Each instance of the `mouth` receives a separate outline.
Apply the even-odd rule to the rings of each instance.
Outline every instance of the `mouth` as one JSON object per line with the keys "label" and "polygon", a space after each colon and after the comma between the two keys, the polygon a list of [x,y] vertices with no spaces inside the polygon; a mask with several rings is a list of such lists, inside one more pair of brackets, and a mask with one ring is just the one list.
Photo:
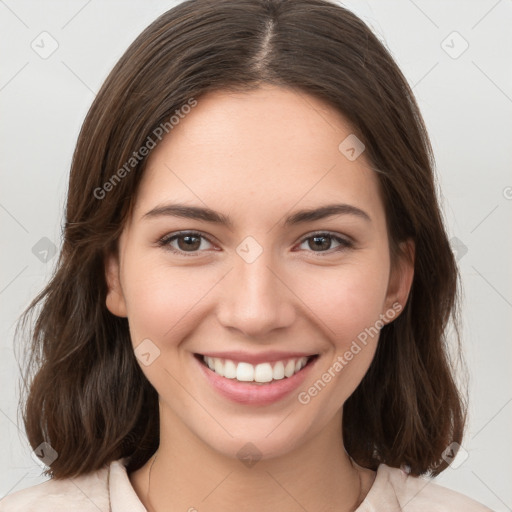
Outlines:
{"label": "mouth", "polygon": [[196,353],[194,357],[198,364],[199,371],[205,376],[210,386],[223,397],[239,404],[264,406],[279,401],[290,394],[302,384],[318,359],[320,354],[314,354],[309,356],[291,357],[286,357],[282,359],[270,361],[261,361],[256,364],[252,364],[247,361],[214,357]]}
{"label": "mouth", "polygon": [[304,368],[318,358],[318,354],[314,354],[309,356],[284,358],[276,361],[253,364],[243,361],[237,361],[225,358],[212,357],[196,353],[194,355],[199,362],[217,375],[224,378],[235,380],[239,382],[250,383],[262,385],[285,379],[291,378],[298,373]]}

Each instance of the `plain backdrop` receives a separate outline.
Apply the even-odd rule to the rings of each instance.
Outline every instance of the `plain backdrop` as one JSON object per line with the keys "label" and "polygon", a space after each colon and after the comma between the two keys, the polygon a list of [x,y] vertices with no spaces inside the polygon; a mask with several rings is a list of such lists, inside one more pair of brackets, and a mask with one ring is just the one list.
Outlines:
{"label": "plain backdrop", "polygon": [[[440,483],[464,493],[497,510],[512,510],[512,473],[509,463],[512,452],[511,320],[512,316],[511,234],[512,202],[512,0],[422,0],[372,1],[354,0],[344,4],[362,17],[388,47],[413,88],[423,114],[435,150],[445,218],[461,272],[464,292],[463,317],[463,344],[470,375],[470,416],[461,456],[437,479]],[[0,0],[0,102],[1,106],[0,197],[1,248],[0,273],[1,334],[0,341],[0,497],[42,481],[41,468],[33,460],[17,411],[19,371],[13,347],[14,326],[20,313],[47,281],[57,259],[70,160],[83,118],[106,75],[134,38],[160,14],[177,4],[171,1],[76,1]]]}

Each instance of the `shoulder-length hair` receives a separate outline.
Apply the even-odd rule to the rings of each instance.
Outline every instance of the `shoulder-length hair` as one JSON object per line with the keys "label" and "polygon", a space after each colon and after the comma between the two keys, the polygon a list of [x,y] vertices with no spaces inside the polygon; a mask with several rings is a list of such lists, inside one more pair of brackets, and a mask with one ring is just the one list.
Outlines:
{"label": "shoulder-length hair", "polygon": [[169,119],[206,93],[214,90],[251,91],[264,83],[293,88],[326,101],[349,121],[353,130],[366,146],[365,157],[377,172],[386,212],[391,251],[395,259],[400,242],[411,238],[415,245],[414,277],[409,299],[400,317],[382,328],[377,350],[366,376],[344,405],[342,433],[347,452],[358,464],[375,470],[381,462],[393,467],[409,466],[412,474],[439,474],[447,465],[441,454],[450,443],[461,441],[465,419],[465,401],[457,388],[447,345],[446,326],[456,318],[458,272],[443,223],[437,196],[432,149],[413,93],[386,48],[356,15],[329,0],[187,0],[163,14],[138,36],[114,67],[93,102],[80,131],[71,166],[61,253],[51,280],[25,311],[17,328],[24,327],[35,312],[24,369],[24,394],[20,403],[27,436],[33,448],[47,441],[58,454],[46,473],[56,478],[72,477],[98,469],[113,460],[129,457],[128,471],[140,468],[159,445],[158,395],[138,366],[131,344],[127,319],[114,316],[106,308],[105,256],[116,252],[118,239],[133,205],[147,159],[139,150],[172,129]]}

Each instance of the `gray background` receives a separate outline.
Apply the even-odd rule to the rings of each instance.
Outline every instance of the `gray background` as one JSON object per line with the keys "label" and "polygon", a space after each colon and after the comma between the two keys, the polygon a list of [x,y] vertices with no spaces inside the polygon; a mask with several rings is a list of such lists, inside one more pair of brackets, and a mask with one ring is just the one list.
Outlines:
{"label": "gray background", "polygon": [[[428,127],[436,155],[445,216],[462,275],[465,300],[463,308],[463,342],[470,375],[470,418],[462,453],[437,481],[471,496],[496,510],[512,510],[512,497],[510,461],[512,441],[511,330],[512,294],[510,221],[512,212],[512,68],[512,0],[434,1],[421,0],[355,1],[344,2],[367,22],[388,47],[414,89]],[[1,330],[0,345],[0,497],[44,480],[39,466],[33,460],[17,413],[18,371],[13,348],[13,333],[17,317],[47,281],[57,258],[51,250],[60,246],[60,232],[70,160],[83,118],[109,70],[138,33],[176,1],[72,1],[0,0],[1,73],[0,77],[1,129],[0,173],[1,270],[0,279]]]}

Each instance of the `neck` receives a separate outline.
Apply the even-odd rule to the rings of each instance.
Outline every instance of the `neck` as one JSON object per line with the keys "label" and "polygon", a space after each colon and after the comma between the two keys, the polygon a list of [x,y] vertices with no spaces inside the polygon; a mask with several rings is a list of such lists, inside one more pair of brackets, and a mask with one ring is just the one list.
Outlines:
{"label": "neck", "polygon": [[162,512],[168,510],[207,510],[211,512],[233,512],[242,509],[246,512],[277,509],[287,512],[302,512],[306,510],[336,510],[342,512],[352,511],[357,508],[368,491],[374,476],[373,472],[355,466],[344,450],[341,433],[341,412],[323,431],[283,456],[259,460],[253,464],[220,454],[205,444],[184,426],[180,427],[165,428],[165,414],[161,419],[161,441],[157,452],[143,467],[129,476],[135,490],[148,512]]}

